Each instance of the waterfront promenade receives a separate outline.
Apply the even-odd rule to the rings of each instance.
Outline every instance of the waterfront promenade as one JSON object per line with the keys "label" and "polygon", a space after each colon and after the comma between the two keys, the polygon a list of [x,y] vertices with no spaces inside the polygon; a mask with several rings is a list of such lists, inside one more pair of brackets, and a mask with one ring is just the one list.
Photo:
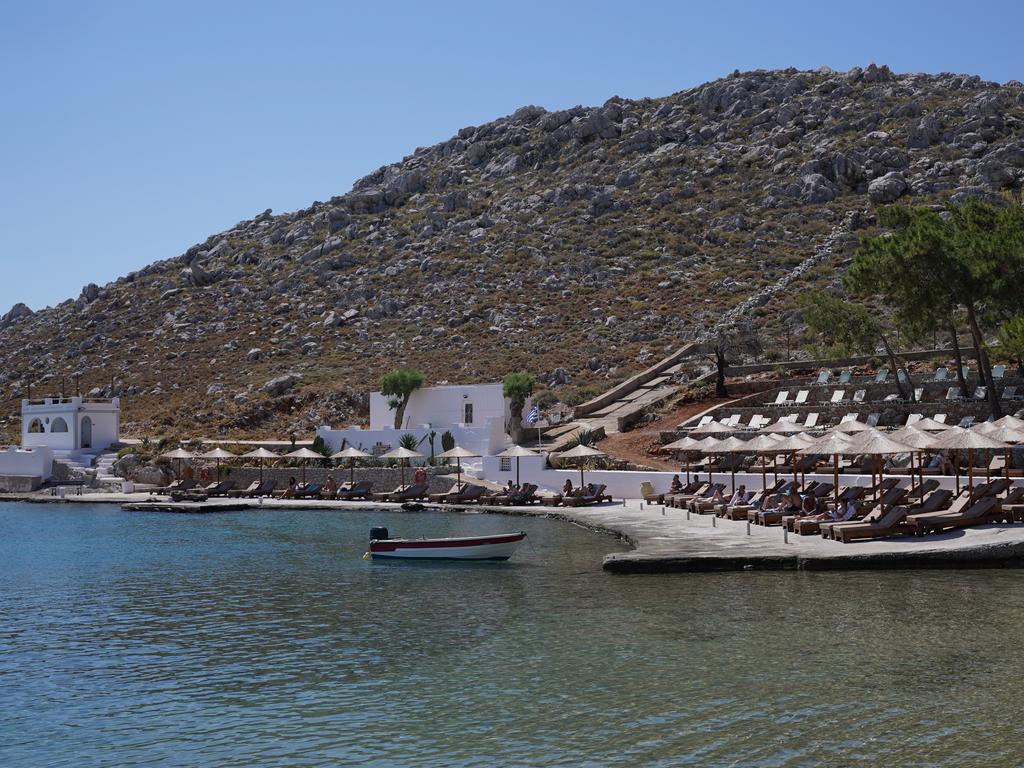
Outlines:
{"label": "waterfront promenade", "polygon": [[[902,536],[879,540],[841,543],[814,536],[785,535],[782,528],[751,525],[707,515],[686,515],[685,510],[628,500],[587,507],[441,505],[413,504],[403,507],[411,514],[427,509],[468,514],[498,514],[559,519],[623,538],[633,550],[607,555],[602,566],[615,573],[653,573],[768,570],[854,570],[965,567],[1010,567],[1024,565],[1024,525],[986,525],[926,536]],[[397,504],[362,501],[294,500],[277,499],[176,502],[142,493],[92,493],[60,499],[46,495],[0,496],[0,501],[12,499],[49,503],[104,503],[126,505],[130,511],[175,512],[190,514],[234,512],[249,509],[277,510],[314,509],[329,511],[379,510],[393,512],[404,509]]]}

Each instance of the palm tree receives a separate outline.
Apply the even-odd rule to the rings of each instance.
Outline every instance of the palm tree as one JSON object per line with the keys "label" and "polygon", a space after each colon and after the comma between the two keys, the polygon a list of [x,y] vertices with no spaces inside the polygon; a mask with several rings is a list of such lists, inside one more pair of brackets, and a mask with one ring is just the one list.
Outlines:
{"label": "palm tree", "polygon": [[534,376],[525,372],[515,372],[506,375],[503,380],[503,395],[510,400],[511,426],[510,430],[514,441],[518,443],[522,435],[522,413],[526,400],[532,395],[535,384]]}

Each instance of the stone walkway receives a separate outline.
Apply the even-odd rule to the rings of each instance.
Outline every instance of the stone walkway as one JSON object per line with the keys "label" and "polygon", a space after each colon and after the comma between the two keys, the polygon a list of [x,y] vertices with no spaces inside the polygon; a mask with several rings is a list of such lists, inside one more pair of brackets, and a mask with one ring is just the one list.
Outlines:
{"label": "stone walkway", "polygon": [[[529,506],[525,507],[437,506],[438,510],[546,517],[564,520],[622,537],[634,547],[633,551],[614,553],[605,558],[603,568],[617,573],[654,573],[741,570],[826,570],[1017,566],[1024,565],[1024,525],[987,525],[926,537],[902,537],[844,544],[813,536],[788,535],[788,541],[780,527],[749,526],[742,522],[716,519],[709,515],[692,515],[688,520],[685,511],[632,501],[579,508]],[[338,510],[377,509],[400,510],[398,505],[358,501],[352,502],[266,499],[262,500],[232,500],[231,512],[243,509],[334,509]],[[150,498],[147,494],[94,493],[60,499],[43,494],[0,496],[0,500],[28,500],[46,503],[137,503]],[[180,511],[202,512],[202,504],[192,504]]]}

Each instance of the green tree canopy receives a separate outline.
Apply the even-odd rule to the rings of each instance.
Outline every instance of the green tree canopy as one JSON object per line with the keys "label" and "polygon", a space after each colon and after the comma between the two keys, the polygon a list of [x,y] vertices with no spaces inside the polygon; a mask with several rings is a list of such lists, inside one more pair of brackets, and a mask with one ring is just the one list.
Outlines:
{"label": "green tree canopy", "polygon": [[424,385],[424,377],[421,372],[411,369],[399,369],[384,375],[381,385],[381,393],[389,397],[389,407],[395,410],[394,428],[400,430],[408,402],[412,393]]}
{"label": "green tree canopy", "polygon": [[503,395],[510,400],[511,432],[516,443],[520,440],[522,429],[522,412],[526,401],[533,393],[536,382],[534,375],[525,372],[514,372],[506,375],[503,380]]}

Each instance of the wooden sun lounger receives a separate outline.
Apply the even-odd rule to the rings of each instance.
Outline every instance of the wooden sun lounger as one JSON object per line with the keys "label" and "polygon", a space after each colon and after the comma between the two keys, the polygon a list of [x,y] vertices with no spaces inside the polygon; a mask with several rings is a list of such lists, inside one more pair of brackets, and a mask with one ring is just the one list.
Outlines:
{"label": "wooden sun lounger", "polygon": [[591,493],[581,496],[567,496],[562,499],[563,506],[588,506],[603,501],[610,500],[610,497],[606,496],[604,492],[607,486],[603,484],[596,485]]}
{"label": "wooden sun lounger", "polygon": [[406,486],[401,486],[389,493],[372,495],[374,500],[386,501],[395,503],[422,499],[426,498],[428,485],[424,483],[419,483]]}
{"label": "wooden sun lounger", "polygon": [[347,489],[339,489],[335,494],[335,498],[341,500],[367,499],[371,494],[373,483],[370,481],[357,481],[354,485]]}
{"label": "wooden sun lounger", "polygon": [[933,516],[917,516],[914,523],[917,533],[936,532],[982,524],[1006,521],[1006,514],[1002,510],[998,499],[992,496],[986,496],[979,499],[966,509],[958,513],[937,514]]}
{"label": "wooden sun lounger", "polygon": [[443,494],[435,494],[428,497],[431,502],[450,503],[479,503],[487,491],[484,487],[475,485],[464,485],[461,491],[454,490]]}
{"label": "wooden sun lounger", "polygon": [[904,506],[897,506],[891,508],[876,521],[868,523],[855,523],[837,527],[835,533],[835,540],[844,544],[857,539],[878,538],[910,532],[913,528],[906,523],[908,508]]}

